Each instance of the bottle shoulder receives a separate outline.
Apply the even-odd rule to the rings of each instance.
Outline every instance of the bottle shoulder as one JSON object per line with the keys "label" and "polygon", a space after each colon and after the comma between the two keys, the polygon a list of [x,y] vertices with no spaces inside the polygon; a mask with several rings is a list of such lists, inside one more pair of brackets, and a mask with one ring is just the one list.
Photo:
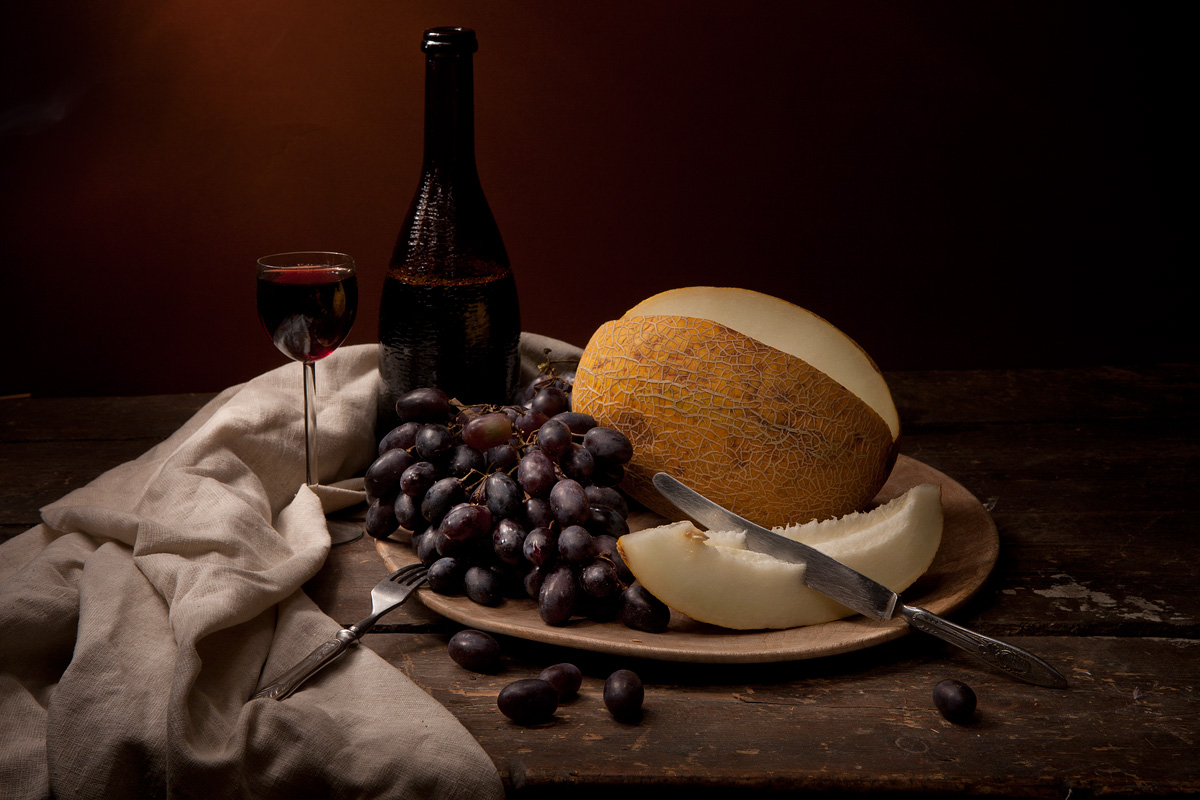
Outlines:
{"label": "bottle shoulder", "polygon": [[492,280],[511,272],[504,242],[493,214],[478,184],[431,179],[423,176],[399,232],[389,267],[389,276],[394,272],[409,275],[442,276],[447,279],[467,281]]}

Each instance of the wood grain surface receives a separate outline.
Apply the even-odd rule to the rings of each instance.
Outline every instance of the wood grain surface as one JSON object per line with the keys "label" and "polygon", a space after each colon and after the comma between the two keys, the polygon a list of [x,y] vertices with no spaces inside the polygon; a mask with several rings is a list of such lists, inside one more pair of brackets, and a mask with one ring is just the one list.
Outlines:
{"label": "wood grain surface", "polygon": [[[1004,677],[957,649],[918,633],[866,649],[812,659],[766,663],[691,663],[608,654],[498,634],[504,656],[500,673],[469,673],[447,657],[446,642],[461,625],[412,602],[386,617],[364,642],[451,710],[491,756],[513,798],[650,798],[681,786],[694,798],[764,796],[925,798],[930,797],[1191,797],[1200,795],[1200,600],[1196,535],[1200,528],[1200,421],[1200,365],[1167,364],[1055,370],[886,373],[902,418],[901,452],[952,479],[975,497],[994,523],[1000,547],[994,568],[977,593],[951,615],[954,620],[1033,651],[1063,670],[1072,683],[1066,692],[1029,686]],[[161,441],[209,397],[184,395],[167,397],[0,399],[0,537],[13,536],[38,522],[38,508]],[[367,616],[370,587],[388,571],[373,539],[337,547],[304,588],[325,612],[346,625]],[[582,693],[542,726],[512,725],[495,707],[501,687],[560,661],[575,662],[585,674]],[[647,685],[645,715],[636,725],[615,722],[600,696],[606,676],[619,667],[635,669]],[[976,720],[965,727],[944,721],[931,703],[932,687],[945,677],[970,683],[980,699]]]}

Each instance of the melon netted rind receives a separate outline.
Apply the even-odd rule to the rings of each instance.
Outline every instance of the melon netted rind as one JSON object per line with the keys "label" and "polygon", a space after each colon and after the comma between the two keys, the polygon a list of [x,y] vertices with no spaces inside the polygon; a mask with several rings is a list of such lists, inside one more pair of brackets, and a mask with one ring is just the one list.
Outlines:
{"label": "melon netted rind", "polygon": [[833,378],[870,405],[889,425],[894,440],[900,435],[900,422],[888,387],[878,367],[866,351],[842,331],[816,313],[783,299],[745,288],[704,286],[686,286],[667,290],[644,299],[622,316],[686,316],[712,320],[772,347],[805,359],[813,366]]}
{"label": "melon netted rind", "polygon": [[679,316],[627,316],[598,327],[580,359],[572,394],[573,407],[626,434],[635,450],[621,487],[647,507],[669,518],[680,519],[679,511],[663,500],[650,481],[656,472],[665,471],[732,511],[767,527],[838,516],[863,508],[881,488],[894,460],[894,440],[888,424],[866,403],[808,362],[710,320]]}

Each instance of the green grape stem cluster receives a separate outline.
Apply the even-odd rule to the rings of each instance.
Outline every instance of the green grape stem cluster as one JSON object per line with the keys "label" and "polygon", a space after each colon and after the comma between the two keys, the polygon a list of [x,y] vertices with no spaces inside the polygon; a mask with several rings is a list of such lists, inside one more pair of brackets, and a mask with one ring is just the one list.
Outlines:
{"label": "green grape stem cluster", "polygon": [[621,621],[633,628],[652,632],[666,629],[670,611],[633,579],[617,548],[617,539],[629,532],[627,500],[617,487],[633,454],[629,438],[570,407],[571,373],[556,373],[549,364],[524,390],[521,405],[462,405],[434,387],[414,389],[397,399],[396,412],[401,423],[380,440],[376,459],[364,474],[369,503],[364,529],[375,538],[388,538],[402,529],[411,533],[416,557],[429,568],[429,585],[436,593],[463,595],[484,606],[498,606],[510,598],[531,598],[545,624],[560,626],[581,615],[598,621]]}

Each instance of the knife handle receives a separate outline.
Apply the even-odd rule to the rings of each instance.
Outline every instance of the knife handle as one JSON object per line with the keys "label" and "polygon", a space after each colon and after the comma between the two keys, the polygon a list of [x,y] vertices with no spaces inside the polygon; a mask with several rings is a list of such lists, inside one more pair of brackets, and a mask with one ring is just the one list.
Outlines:
{"label": "knife handle", "polygon": [[1042,659],[1022,649],[982,635],[953,623],[923,609],[902,604],[898,611],[910,626],[963,649],[1014,678],[1031,684],[1055,688],[1068,688],[1067,679]]}
{"label": "knife handle", "polygon": [[339,657],[359,638],[356,632],[348,629],[343,629],[333,638],[321,644],[300,662],[276,678],[272,683],[255,693],[251,699],[264,698],[282,700],[288,697],[310,678]]}

